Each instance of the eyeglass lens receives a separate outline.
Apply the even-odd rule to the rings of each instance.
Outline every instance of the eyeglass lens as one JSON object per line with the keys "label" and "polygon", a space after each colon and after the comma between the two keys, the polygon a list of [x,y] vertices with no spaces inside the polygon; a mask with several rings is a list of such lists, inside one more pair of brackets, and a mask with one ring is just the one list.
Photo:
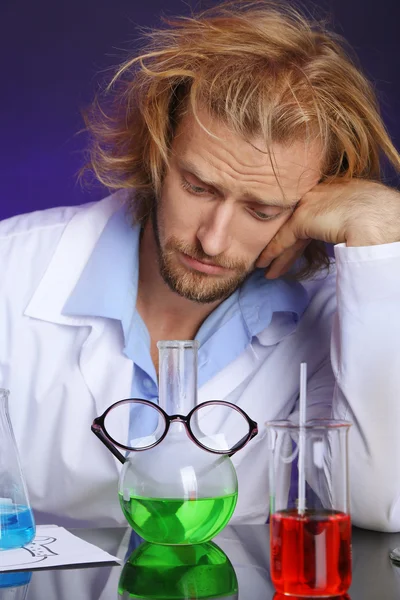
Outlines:
{"label": "eyeglass lens", "polygon": [[104,422],[104,427],[109,436],[118,443],[136,449],[142,449],[152,445],[162,437],[166,427],[166,423],[164,415],[155,407],[142,403],[132,401],[115,405],[108,413]]}
{"label": "eyeglass lens", "polygon": [[212,404],[210,405],[199,405],[192,417],[190,423],[193,434],[202,445],[212,450],[229,451],[241,440],[249,434],[249,425],[247,420],[240,412],[229,406],[222,404]]}

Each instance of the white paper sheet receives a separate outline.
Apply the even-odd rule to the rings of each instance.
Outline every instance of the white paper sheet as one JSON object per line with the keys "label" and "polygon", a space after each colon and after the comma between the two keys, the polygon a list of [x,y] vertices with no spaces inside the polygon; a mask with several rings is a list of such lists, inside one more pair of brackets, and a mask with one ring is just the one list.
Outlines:
{"label": "white paper sheet", "polygon": [[118,558],[113,556],[97,547],[77,537],[62,527],[44,525],[46,526],[37,526],[36,535],[33,541],[22,548],[17,549],[0,551],[0,572],[29,570],[56,567],[57,566],[106,562],[122,562]]}

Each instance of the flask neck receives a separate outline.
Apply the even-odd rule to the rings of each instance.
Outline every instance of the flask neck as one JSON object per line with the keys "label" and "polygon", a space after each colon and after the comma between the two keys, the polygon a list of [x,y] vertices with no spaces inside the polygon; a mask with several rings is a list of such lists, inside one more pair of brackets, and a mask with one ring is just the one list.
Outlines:
{"label": "flask neck", "polygon": [[159,405],[169,415],[177,414],[186,415],[197,405],[197,361],[198,343],[195,339],[194,341],[161,341],[157,343],[159,351]]}

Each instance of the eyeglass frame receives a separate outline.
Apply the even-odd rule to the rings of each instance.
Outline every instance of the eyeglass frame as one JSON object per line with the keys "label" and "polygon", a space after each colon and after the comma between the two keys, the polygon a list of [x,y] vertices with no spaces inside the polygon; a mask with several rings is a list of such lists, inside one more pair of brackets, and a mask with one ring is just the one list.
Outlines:
{"label": "eyeglass frame", "polygon": [[[258,433],[258,424],[249,417],[246,412],[236,405],[226,401],[213,400],[204,402],[194,407],[186,416],[178,414],[173,415],[169,415],[159,406],[153,402],[144,399],[134,398],[129,398],[118,401],[109,406],[102,415],[94,419],[91,426],[91,430],[117,459],[123,464],[128,460],[116,447],[120,448],[130,452],[141,452],[155,447],[164,440],[168,432],[172,422],[180,422],[184,424],[186,433],[191,440],[199,447],[211,453],[222,455],[232,456],[238,451],[245,447]],[[162,436],[152,444],[142,448],[133,448],[115,441],[107,431],[104,425],[105,419],[110,411],[119,405],[132,403],[132,402],[148,406],[158,411],[164,417],[165,423],[165,430]],[[190,426],[190,420],[193,414],[200,408],[211,405],[222,405],[233,409],[240,413],[246,420],[249,426],[249,433],[240,440],[229,450],[213,450],[200,443],[193,433]]]}

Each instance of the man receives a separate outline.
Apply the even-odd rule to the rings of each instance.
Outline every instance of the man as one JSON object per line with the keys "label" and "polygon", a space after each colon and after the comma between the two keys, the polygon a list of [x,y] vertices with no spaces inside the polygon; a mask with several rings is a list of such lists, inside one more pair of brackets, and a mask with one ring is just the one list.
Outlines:
{"label": "man", "polygon": [[[299,363],[308,362],[308,415],[345,418],[354,422],[350,446],[352,520],[360,526],[385,530],[400,530],[400,365],[399,336],[400,194],[379,182],[379,158],[382,153],[399,169],[400,159],[381,122],[369,84],[345,54],[336,38],[290,9],[264,2],[223,6],[193,18],[175,20],[169,28],[154,33],[142,55],[121,66],[110,86],[111,104],[96,104],[87,121],[92,135],[91,166],[101,183],[119,191],[101,202],[77,208],[55,209],[11,219],[0,224],[1,310],[0,372],[2,385],[11,389],[11,415],[36,520],[83,525],[124,523],[116,495],[119,464],[89,431],[92,420],[119,398],[138,397],[157,401],[157,340],[197,338],[201,344],[199,358],[199,400],[224,399],[238,404],[260,425],[260,434],[233,458],[239,478],[239,500],[232,522],[266,522],[268,511],[267,442],[263,423],[272,419],[294,417],[298,393]],[[335,244],[337,272],[326,273],[325,241]]]}

